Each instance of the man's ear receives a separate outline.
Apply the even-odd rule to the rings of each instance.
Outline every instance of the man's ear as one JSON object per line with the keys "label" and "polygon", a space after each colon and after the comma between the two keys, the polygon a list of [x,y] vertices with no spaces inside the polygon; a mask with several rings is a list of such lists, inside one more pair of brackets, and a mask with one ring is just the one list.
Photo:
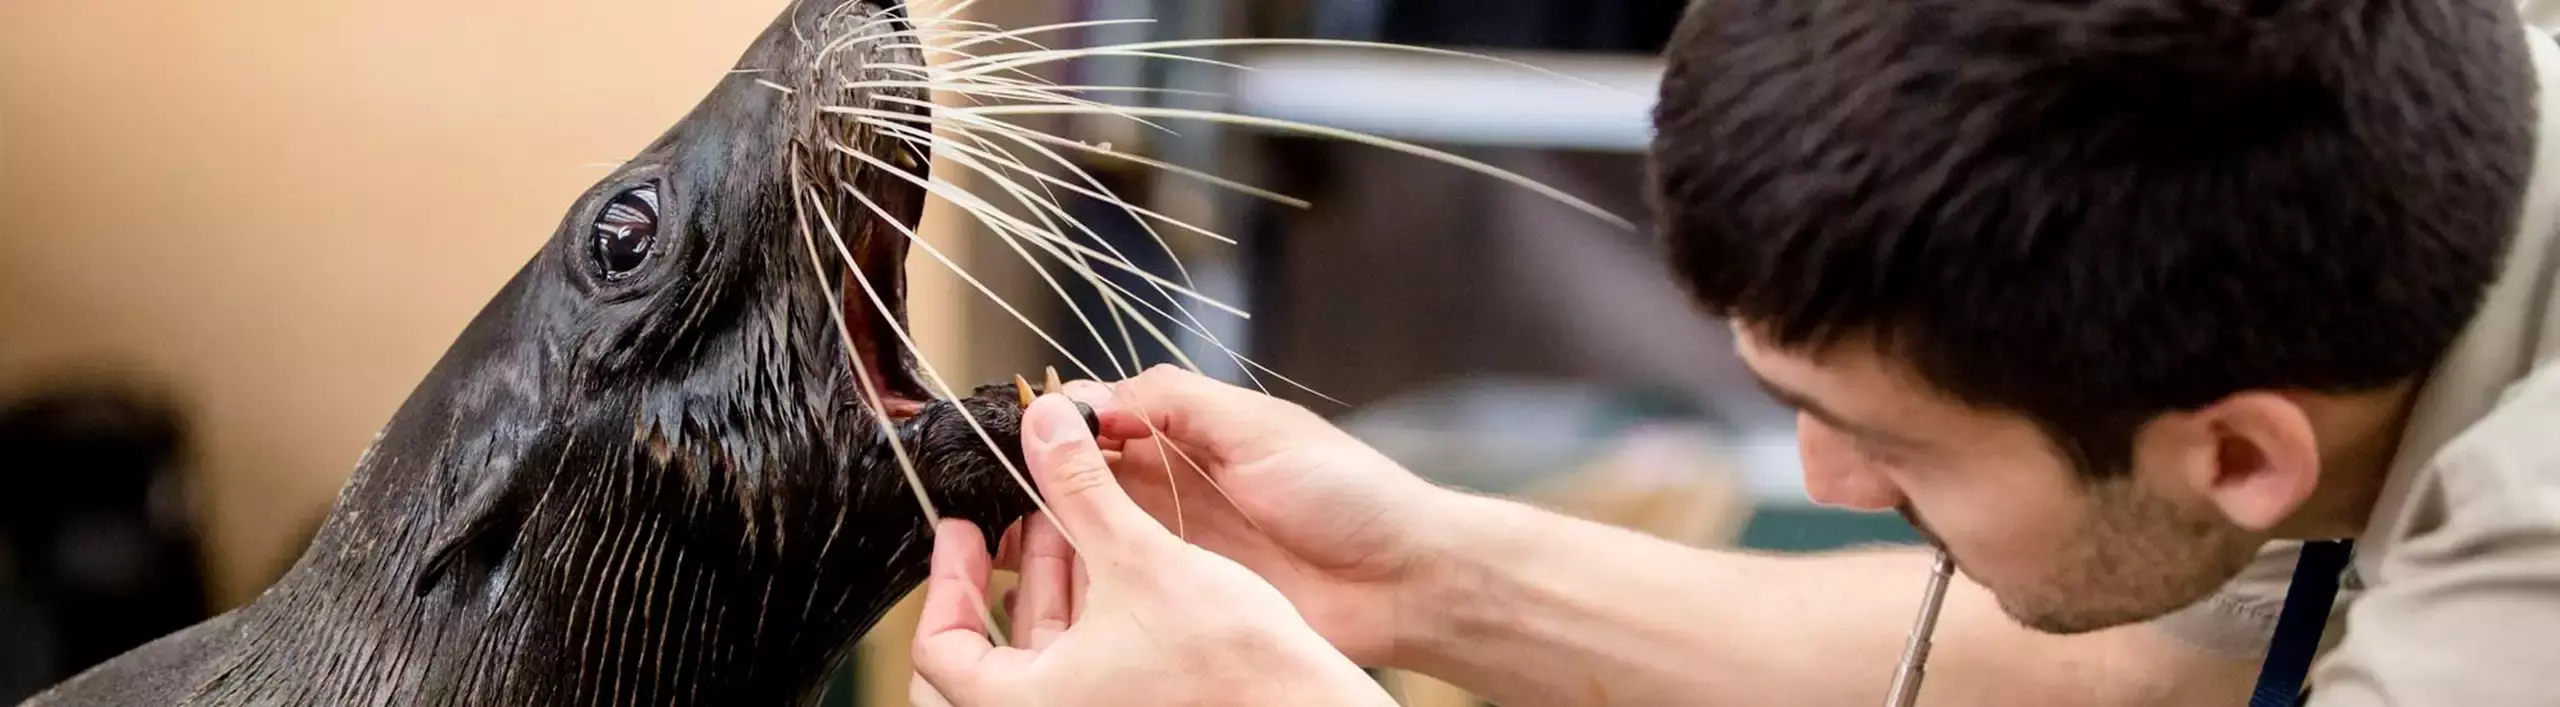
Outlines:
{"label": "man's ear", "polygon": [[2205,463],[2186,465],[2184,481],[2196,492],[2216,505],[2230,521],[2251,531],[2268,532],[2294,513],[2317,487],[2321,468],[2319,445],[2310,416],[2299,403],[2281,394],[2253,391],[2236,394],[2183,417],[2192,437],[2210,457]]}

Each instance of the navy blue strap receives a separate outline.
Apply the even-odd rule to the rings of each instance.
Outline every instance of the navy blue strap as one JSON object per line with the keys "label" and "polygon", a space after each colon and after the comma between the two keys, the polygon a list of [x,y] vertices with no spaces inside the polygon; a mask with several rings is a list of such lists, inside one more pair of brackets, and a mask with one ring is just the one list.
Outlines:
{"label": "navy blue strap", "polygon": [[2280,615],[2249,707],[2294,707],[2303,696],[2305,678],[2321,641],[2342,577],[2352,553],[2352,540],[2305,542]]}

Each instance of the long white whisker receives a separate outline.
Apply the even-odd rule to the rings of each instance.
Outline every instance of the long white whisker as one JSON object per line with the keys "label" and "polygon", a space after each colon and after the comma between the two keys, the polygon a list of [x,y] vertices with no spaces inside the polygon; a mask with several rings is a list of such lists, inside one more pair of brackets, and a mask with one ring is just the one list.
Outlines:
{"label": "long white whisker", "polygon": [[[841,152],[889,171],[900,177],[941,195],[954,203],[968,202],[985,205],[982,200],[934,181],[918,179],[902,171],[892,169],[878,159],[860,151],[834,146]],[[1242,318],[1250,318],[1249,314],[1206,295],[1170,282],[1161,277],[1130,265],[1095,254],[1099,258],[1111,263],[1117,268],[1159,283],[1187,296]],[[1018,226],[1029,227],[1018,220],[989,208],[994,215],[1008,220]],[[1083,245],[1060,241],[1066,247],[1089,253],[1093,252]]]}
{"label": "long white whisker", "polygon": [[[1207,340],[1240,366],[1247,366],[1246,375],[1254,380],[1256,386],[1268,393],[1267,387],[1263,387],[1258,376],[1253,373],[1253,369],[1269,370],[1268,368],[1243,356],[1206,331],[1206,324],[1199,321],[1196,314],[1191,312],[1178,301],[1174,300],[1169,293],[1165,293],[1169,304],[1184,314],[1179,318],[1139,299],[1142,304],[1171,320],[1186,318],[1191,319],[1192,325],[1184,325],[1185,329]],[[1198,366],[1182,353],[1180,346],[1153,328],[1143,315],[1128,310],[1127,305],[1107,292],[1101,292],[1113,305],[1114,322],[1120,329],[1122,338],[1128,347],[1130,359],[1133,365],[1140,357],[1136,350],[1136,343],[1119,317],[1124,311],[1135,318],[1153,334],[1164,346],[1189,367],[1198,370]],[[1117,205],[1136,211],[1144,211],[1114,196],[1105,195],[1081,188],[1027,167],[1017,158],[1011,157],[1008,152],[1007,157],[993,161],[1021,170],[1030,175]],[[953,158],[962,161],[967,154],[984,154],[971,147],[915,129],[893,123],[864,119],[869,123],[905,137],[909,135],[919,135],[939,146],[947,147],[964,154]],[[1188,285],[1190,281],[1189,272],[1181,264],[1178,254],[1151,228],[1145,228],[1144,220],[1140,220],[1138,224],[1149,233],[1173,260],[1175,266]],[[1096,188],[1107,190],[1099,181],[1072,163],[1052,153],[1047,153],[1064,167],[1093,183]],[[1107,240],[1085,228],[1078,222],[1078,228],[1094,238],[1096,242],[1111,251],[1112,255],[1124,262],[1128,262],[1128,256],[1121,252]],[[1274,372],[1275,376],[1301,389],[1341,405],[1339,400]],[[1125,293],[1134,298],[1139,296],[1116,284],[1088,273],[1088,278],[1093,278],[1097,287],[1107,286]],[[1069,215],[1054,205],[1046,205],[1057,211],[1061,217],[1069,219],[1069,223],[1075,223]],[[972,162],[966,164],[983,172],[988,171]],[[989,173],[989,177],[1002,181],[1003,175]],[[1172,222],[1188,227],[1190,225],[1173,219]],[[984,144],[984,138],[970,137]],[[1157,291],[1164,294],[1164,289],[1158,286]],[[1060,254],[1062,261],[1066,257]],[[916,138],[906,137],[911,141]],[[1122,372],[1124,378],[1128,373]]]}
{"label": "long white whisker", "polygon": [[[1127,56],[1119,52],[1222,47],[1313,46],[1424,54],[1496,63],[1633,97],[1649,98],[1629,89],[1525,62],[1475,52],[1411,45],[1363,41],[1310,38],[1215,38],[1148,41],[1106,45],[1085,49],[1053,50],[1049,52],[1020,52],[1027,58],[1034,59],[1026,65],[1079,58],[1078,52],[1094,52],[1117,56]],[[951,67],[955,69],[980,63],[996,63],[1009,57],[1005,55],[989,55],[971,63]]]}
{"label": "long white whisker", "polygon": [[[1254,374],[1254,370],[1265,371],[1302,390],[1338,404],[1339,400],[1295,380],[1272,371],[1266,366],[1242,356],[1231,348],[1226,346],[1214,336],[1206,332],[1206,325],[1197,322],[1197,315],[1191,312],[1177,300],[1169,303],[1183,312],[1184,316],[1193,320],[1197,327],[1185,327],[1208,341],[1240,366],[1246,367],[1245,374],[1253,379],[1257,388],[1262,388],[1267,394],[1268,388],[1263,386],[1259,380],[1260,376]],[[1055,183],[1075,191],[1099,198],[1127,209],[1143,212],[1163,218],[1167,221],[1229,243],[1233,241],[1198,228],[1187,223],[1130,205],[1124,200],[1100,195],[1056,179],[1038,171],[1025,169],[1026,172],[1037,178]],[[1092,177],[1084,172],[1071,161],[1026,140],[1023,136],[1032,136],[1047,137],[1036,132],[993,121],[983,121],[989,124],[1004,128],[999,133],[1005,133],[1019,141],[1023,141],[1025,145],[1046,155],[1064,167],[1077,173],[1092,182]],[[1142,218],[1139,223],[1165,250],[1168,255],[1174,256],[1175,267],[1180,270],[1187,284],[1189,279],[1187,268],[1183,268],[1179,257],[1155,230],[1147,226]],[[857,118],[876,127],[909,134],[931,134],[918,130],[898,125],[894,122],[872,118]],[[1159,332],[1152,331],[1164,345],[1188,366],[1196,370],[1198,366],[1181,353],[1181,348]],[[1127,261],[1127,256],[1119,252],[1116,247],[1111,246],[1107,239],[1102,239],[1097,236],[1095,241],[1112,250],[1113,256],[1123,261]],[[1124,327],[1122,331],[1122,337],[1130,349],[1133,363],[1137,357],[1134,338],[1129,337]],[[951,143],[936,137],[936,141],[962,151],[971,151],[967,146]],[[1017,157],[997,161],[1019,165],[1020,161]],[[1120,323],[1116,318],[1117,312],[1127,309],[1125,305],[1115,306],[1115,325]],[[1152,328],[1141,314],[1138,318],[1143,326]],[[955,129],[967,136],[967,131],[956,126],[945,125]],[[983,143],[985,139],[972,136],[968,136]],[[1102,283],[1117,288],[1116,283]],[[1095,187],[1100,187],[1099,181],[1094,181]],[[1111,293],[1104,292],[1102,292],[1108,299]],[[1165,315],[1170,319],[1175,319],[1170,315]],[[1116,298],[1111,298],[1116,304]],[[1138,314],[1132,310],[1133,315]]]}
{"label": "long white whisker", "polygon": [[[842,343],[848,359],[854,367],[860,390],[867,398],[868,407],[890,445],[892,454],[907,477],[921,507],[931,522],[938,524],[941,516],[930,500],[911,456],[906,452],[897,432],[897,426],[887,415],[882,392],[875,387],[866,362],[861,360],[849,326],[838,308],[828,307],[830,316],[843,339]],[[827,277],[822,266],[823,258],[817,250],[814,237],[809,228],[805,214],[809,210],[816,210],[822,219],[826,218],[823,207],[794,210],[803,214],[796,217],[811,258],[811,263],[822,289],[832,292],[835,287]],[[799,161],[795,156],[792,167],[795,183],[802,180]]]}
{"label": "long white whisker", "polygon": [[[926,240],[919,238],[910,238],[911,242],[994,302],[1080,369],[1091,370],[1067,348],[991,288]],[[984,221],[991,217],[984,212],[989,206],[982,203],[965,203],[946,194],[948,186],[937,181],[928,183],[927,189]],[[913,178],[900,170],[892,173]],[[874,159],[874,166],[887,170]],[[868,201],[856,191],[856,198]],[[868,158],[858,152],[853,153]]]}
{"label": "long white whisker", "polygon": [[1045,105],[995,106],[951,109],[955,112],[984,116],[1005,115],[1071,115],[1124,112],[1163,117],[1184,118],[1312,134],[1366,144],[1410,154],[1461,167],[1506,181],[1565,204],[1626,230],[1634,230],[1633,223],[1606,210],[1527,177],[1471,159],[1405,142],[1342,129],[1291,121],[1209,111],[1158,107],[1120,107],[1110,111],[1100,111],[1077,106]]}
{"label": "long white whisker", "polygon": [[[1038,211],[1038,205],[1047,205],[1004,178],[1003,173],[984,166],[968,154],[956,151],[944,156],[956,163],[985,175],[1014,195],[1017,200],[1034,208],[1033,216],[1049,226],[1047,232],[1054,233],[1057,227],[1048,214]],[[1030,264],[1038,276],[1065,302],[1069,303],[1069,311],[1098,341],[1102,336],[1098,327],[1081,308],[1073,305],[1073,299],[1059,282],[1029,252],[1022,250],[1011,237],[1002,239]],[[1113,369],[1125,378],[1127,370],[1114,355],[1109,360]],[[1098,372],[1086,370],[1088,377],[1100,378]],[[1069,222],[1083,229],[1082,224],[1074,222],[1070,216]]]}
{"label": "long white whisker", "polygon": [[1095,48],[1014,52],[959,60],[943,66],[942,70],[953,76],[975,76],[1005,71],[1023,71],[1028,67],[1082,58],[1098,57],[1149,58],[1203,64],[1249,72],[1252,67],[1231,62],[1160,52],[1127,50],[1115,45]]}
{"label": "long white whisker", "polygon": [[[1093,154],[1136,163],[1197,179],[1207,183],[1302,210],[1312,206],[1310,202],[1188,168],[1040,132],[1031,129],[978,116],[964,115],[927,119],[903,113],[875,109],[841,106],[827,106],[820,110],[827,112],[957,128],[964,126],[953,122],[998,131],[1006,136],[1052,144]],[[1234,242],[1219,236],[1221,241]]]}
{"label": "long white whisker", "polygon": [[[984,153],[968,146],[927,134],[938,145],[952,149],[955,154],[947,155],[954,161],[986,175],[1011,191],[1028,206],[1053,212],[1066,221],[1111,251],[1120,262],[1127,262],[1126,256],[1120,253],[1109,241],[1082,224],[1053,202],[1041,202],[1031,199],[1027,191],[1010,183],[1003,174],[981,164],[971,155]],[[1080,274],[1084,275],[1098,290],[1105,287],[1120,288],[1117,284],[1102,278],[1089,267],[1083,265],[1080,258],[1072,258],[1035,238],[1033,244],[1042,248],[1072,267],[1076,267]],[[1128,347],[1131,364],[1135,365],[1139,358],[1135,346],[1135,339],[1127,332],[1125,323],[1118,318],[1126,308],[1122,306],[1113,306],[1114,326],[1119,329],[1123,340]],[[1015,160],[1007,158],[994,158],[990,160],[1036,176],[1058,182],[1062,186],[1076,188],[1075,186],[1029,169]],[[1165,344],[1179,355],[1179,348],[1167,339]],[[1115,371],[1122,377],[1130,375],[1126,368]],[[1115,197],[1097,195],[1097,197],[1120,203]],[[1051,237],[1059,237],[1063,234],[1056,234],[1053,226],[1051,232]],[[1082,318],[1081,309],[1077,308],[1077,315]],[[1044,217],[1043,223],[1054,223]],[[1066,294],[1061,290],[1060,297],[1067,298]],[[1101,292],[1104,296],[1109,297],[1109,292]],[[1158,287],[1158,292],[1164,292],[1163,288]],[[1100,338],[1099,331],[1095,335]],[[1085,175],[1089,180],[1091,175]]]}
{"label": "long white whisker", "polygon": [[1152,24],[1156,21],[1151,18],[1113,19],[1079,21],[1032,26],[988,34],[978,39],[952,44],[951,48],[962,48],[992,41],[1015,40],[1044,50],[1047,48],[1023,38],[1029,35],[1058,31],[1106,26],[1145,24]]}
{"label": "long white whisker", "polygon": [[[938,76],[927,82],[927,89],[971,96],[994,95],[992,91],[1000,89],[1030,92],[1032,95],[1019,98],[1023,100],[1062,103],[1108,110],[1111,104],[1061,93],[1048,93],[1056,88],[1055,84],[1042,81],[1022,81],[1007,79],[984,78],[960,83],[951,83]],[[1119,114],[1119,116],[1168,134],[1176,134],[1172,130],[1133,115]],[[911,105],[918,103],[915,99],[886,95],[876,95],[880,100]]]}
{"label": "long white whisker", "polygon": [[[895,319],[886,315],[889,309],[877,290],[857,268],[852,268],[856,280],[902,344],[921,354],[922,349]],[[1056,525],[1055,515],[1040,497],[1035,486],[1020,469],[1002,454],[992,454],[1029,496],[1037,508]],[[857,189],[846,189],[846,193],[850,194],[879,218],[893,226],[913,244],[920,244],[926,241]],[[943,390],[945,397],[957,400],[962,398],[923,355],[916,357],[920,369],[934,386]],[[991,450],[1002,448],[965,405],[958,405],[962,418]],[[1072,547],[1080,549],[1071,534],[1060,523],[1056,528]],[[848,250],[846,257],[852,257]]]}
{"label": "long white whisker", "polygon": [[1026,100],[1079,100],[1065,94],[1119,92],[1143,94],[1182,95],[1197,97],[1217,97],[1218,93],[1196,90],[1116,85],[1035,85],[1024,82],[1021,86],[1003,85],[956,84],[928,81],[873,80],[853,83],[840,87],[845,89],[916,88],[992,97],[1011,97]]}
{"label": "long white whisker", "polygon": [[[979,165],[971,156],[976,155],[986,156],[988,160],[1056,184],[1120,206],[1127,210],[1137,208],[1116,196],[1082,188],[1028,167],[1019,157],[982,137],[973,135],[964,130],[960,131],[962,135],[1002,154],[996,155],[924,131],[890,122],[860,117],[863,122],[888,131],[897,136],[910,142],[928,142],[934,145],[951,148],[956,154],[952,156],[954,160],[983,173],[1013,192],[1028,205],[1032,203],[1027,194],[1017,187],[1013,186],[1006,176]],[[1044,250],[1048,250],[1082,274],[1106,299],[1114,326],[1126,348],[1131,366],[1135,366],[1142,358],[1137,349],[1135,338],[1128,329],[1124,316],[1134,316],[1139,319],[1141,325],[1149,328],[1164,345],[1187,365],[1197,371],[1198,366],[1182,353],[1180,346],[1158,331],[1154,331],[1150,323],[1146,322],[1143,316],[1132,311],[1104,288],[1120,288],[1117,284],[1102,278],[1079,260],[1072,260],[1044,245]],[[1052,196],[1050,203],[1039,203],[1037,207],[1045,207],[1090,236],[1124,263],[1129,259],[1106,239],[1093,232],[1056,205]],[[1029,145],[1056,160],[1062,166],[1092,184],[1094,188],[1107,192],[1108,188],[1097,179],[1071,162],[1035,145]],[[1164,239],[1141,219],[1137,223],[1162,245]],[[1232,359],[1238,355],[1213,336],[1207,336],[1209,340],[1220,347]],[[1181,265],[1177,255],[1174,263],[1188,284],[1190,275]],[[1157,291],[1164,294],[1170,300],[1174,298],[1161,287],[1156,287]],[[1117,373],[1124,378],[1130,375],[1126,369],[1118,369]],[[1083,315],[1080,307],[1074,307],[1076,314],[1081,319]],[[1072,303],[1072,298],[1060,292],[1060,297]],[[1176,300],[1173,305],[1189,314]],[[1172,254],[1171,248],[1167,246],[1168,255]],[[1204,325],[1194,331],[1205,329]],[[1034,240],[1034,245],[1043,245]],[[1044,223],[1052,223],[1044,218]],[[1113,364],[1118,368],[1116,359]]]}
{"label": "long white whisker", "polygon": [[[994,161],[1012,166],[1030,176],[1080,194],[1106,202],[1135,214],[1141,214],[1228,244],[1236,243],[1231,238],[1167,215],[1130,203],[1119,197],[1094,190],[1101,188],[1098,184],[1092,188],[1077,185],[1024,165],[1018,158]],[[862,122],[890,131],[924,136],[935,141],[935,144],[965,150],[971,149],[942,137],[904,125],[864,118]],[[1069,160],[1033,145],[1037,149],[1062,165],[1083,175]],[[972,139],[985,143],[986,139],[971,135]]]}

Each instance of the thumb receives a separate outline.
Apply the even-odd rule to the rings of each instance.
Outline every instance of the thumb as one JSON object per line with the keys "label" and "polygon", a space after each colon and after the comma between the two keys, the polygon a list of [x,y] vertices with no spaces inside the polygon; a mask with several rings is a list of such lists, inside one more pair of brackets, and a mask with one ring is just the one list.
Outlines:
{"label": "thumb", "polygon": [[1040,397],[1025,413],[1023,422],[1025,459],[1051,517],[1061,526],[1078,555],[1090,561],[1115,561],[1158,548],[1173,536],[1129,497],[1109,467],[1083,416],[1072,401],[1057,394]]}

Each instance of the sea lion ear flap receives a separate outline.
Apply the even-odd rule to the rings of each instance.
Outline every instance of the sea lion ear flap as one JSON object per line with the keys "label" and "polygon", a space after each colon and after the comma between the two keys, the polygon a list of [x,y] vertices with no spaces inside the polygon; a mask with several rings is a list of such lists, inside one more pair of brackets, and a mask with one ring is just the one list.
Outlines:
{"label": "sea lion ear flap", "polygon": [[447,510],[434,531],[426,561],[415,578],[413,592],[415,596],[424,597],[451,571],[464,555],[490,533],[514,522],[514,502],[521,466],[510,460],[493,460],[476,477],[476,482],[459,503]]}

